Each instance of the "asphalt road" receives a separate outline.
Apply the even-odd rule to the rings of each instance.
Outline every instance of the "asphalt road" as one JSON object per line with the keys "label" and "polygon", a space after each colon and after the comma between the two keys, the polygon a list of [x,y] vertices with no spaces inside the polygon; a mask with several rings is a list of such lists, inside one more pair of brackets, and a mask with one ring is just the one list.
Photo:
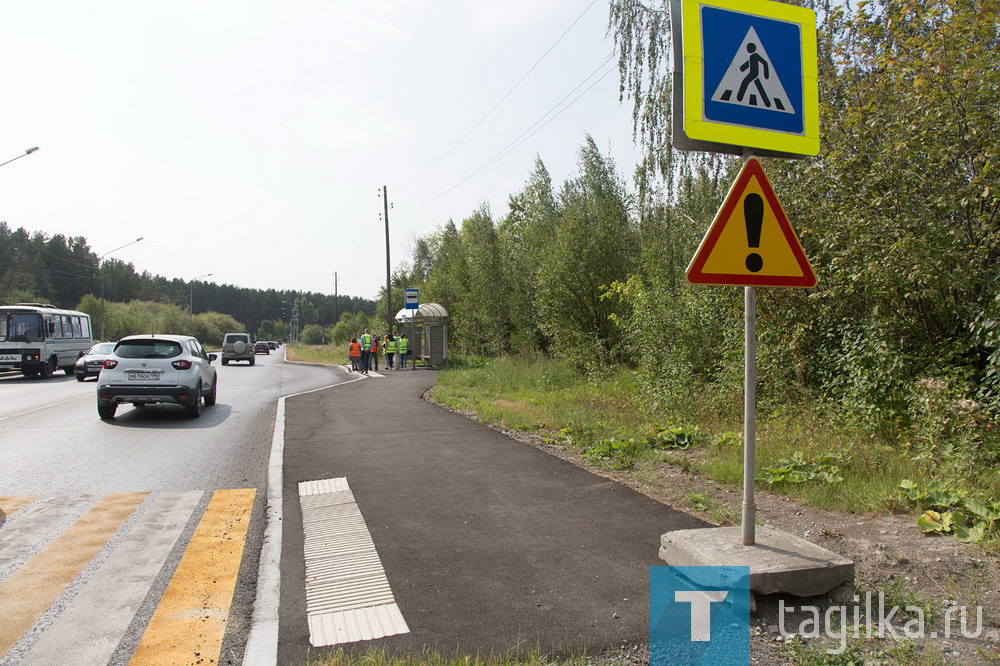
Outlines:
{"label": "asphalt road", "polygon": [[[331,368],[284,364],[281,353],[258,357],[254,367],[242,362],[224,367],[216,361],[219,378],[218,404],[204,409],[199,419],[189,419],[180,407],[161,405],[140,408],[121,406],[114,421],[101,421],[97,416],[94,379],[81,383],[60,373],[51,380],[27,379],[17,375],[0,376],[0,497],[33,497],[35,503],[7,518],[8,528],[29,524],[29,509],[38,515],[31,518],[58,522],[59,510],[68,511],[78,501],[92,504],[114,493],[145,493],[144,510],[155,497],[197,490],[192,518],[179,528],[181,536],[149,589],[164,590],[215,491],[222,489],[244,489],[253,502],[221,652],[234,664],[241,660],[255,594],[256,568],[264,525],[267,468],[277,397],[342,382],[346,375]],[[147,597],[118,646],[111,663],[126,663],[158,601]],[[36,552],[25,546],[20,553],[5,540],[13,531],[0,532],[0,584],[7,584]],[[10,650],[0,664],[16,663],[55,619],[52,609]],[[91,572],[88,567],[69,588],[69,594]],[[71,524],[70,518],[64,518],[53,534]],[[105,557],[114,544],[110,542],[95,560]],[[58,603],[69,604],[64,591]],[[58,535],[45,537],[55,543]],[[42,504],[55,497],[50,506]]]}

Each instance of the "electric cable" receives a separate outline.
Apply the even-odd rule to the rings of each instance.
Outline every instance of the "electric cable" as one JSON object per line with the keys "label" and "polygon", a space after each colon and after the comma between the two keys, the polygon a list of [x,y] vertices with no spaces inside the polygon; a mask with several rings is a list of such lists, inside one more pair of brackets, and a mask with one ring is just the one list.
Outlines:
{"label": "electric cable", "polygon": [[610,74],[614,71],[614,67],[610,68],[572,100],[547,120],[544,120],[569,97],[598,73],[613,58],[609,56],[589,75],[554,105],[550,109],[499,152],[479,167],[452,186],[437,195],[415,205],[411,208],[405,209],[397,213],[397,216],[407,214],[419,209],[437,200],[466,182],[496,163],[536,134],[552,121],[573,105],[577,101]]}
{"label": "electric cable", "polygon": [[401,188],[413,182],[436,165],[462,143],[505,101],[548,55],[593,6],[597,0],[593,0],[560,36],[529,69],[485,115],[452,146],[432,163],[410,179],[396,187]]}

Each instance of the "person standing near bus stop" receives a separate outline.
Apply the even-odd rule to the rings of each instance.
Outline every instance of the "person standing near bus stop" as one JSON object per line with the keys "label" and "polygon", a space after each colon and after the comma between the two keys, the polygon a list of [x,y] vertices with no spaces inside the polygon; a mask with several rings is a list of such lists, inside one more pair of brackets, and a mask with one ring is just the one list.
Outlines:
{"label": "person standing near bus stop", "polygon": [[386,358],[386,366],[387,370],[394,370],[394,356],[398,350],[398,342],[391,332],[386,335],[383,346]]}
{"label": "person standing near bus stop", "polygon": [[400,360],[400,368],[405,371],[407,369],[406,364],[409,351],[409,341],[407,338],[405,333],[402,333],[398,341],[398,345]]}
{"label": "person standing near bus stop", "polygon": [[370,330],[366,328],[360,337],[359,342],[361,346],[361,356],[362,374],[369,374],[370,359],[373,340],[373,336],[370,334]]}

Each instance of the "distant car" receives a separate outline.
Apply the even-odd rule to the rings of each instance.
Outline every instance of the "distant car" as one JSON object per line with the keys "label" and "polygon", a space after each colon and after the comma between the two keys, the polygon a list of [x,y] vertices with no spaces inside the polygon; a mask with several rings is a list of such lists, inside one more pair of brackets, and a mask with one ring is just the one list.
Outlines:
{"label": "distant car", "polygon": [[227,365],[231,361],[247,360],[251,366],[255,364],[255,350],[249,334],[245,333],[227,333],[224,337],[222,349],[222,365]]}
{"label": "distant car", "polygon": [[261,354],[261,353],[269,355],[270,351],[270,348],[267,342],[263,341],[257,341],[254,346],[254,353],[257,354]]}
{"label": "distant car", "polygon": [[211,362],[218,357],[214,354],[207,354],[199,341],[192,336],[160,335],[142,335],[123,338],[115,346],[110,356],[104,360],[97,387],[97,407],[100,418],[106,420],[113,419],[118,405],[127,402],[137,406],[158,403],[171,403],[185,406],[189,417],[196,418],[201,415],[203,401],[206,406],[215,405],[217,398],[217,373]]}
{"label": "distant car", "polygon": [[278,347],[278,343],[274,341],[268,341],[267,344],[270,350],[276,350]]}
{"label": "distant car", "polygon": [[97,377],[100,373],[105,359],[109,357],[116,343],[112,342],[103,342],[94,345],[82,356],[77,361],[74,368],[76,379],[82,382],[88,377]]}

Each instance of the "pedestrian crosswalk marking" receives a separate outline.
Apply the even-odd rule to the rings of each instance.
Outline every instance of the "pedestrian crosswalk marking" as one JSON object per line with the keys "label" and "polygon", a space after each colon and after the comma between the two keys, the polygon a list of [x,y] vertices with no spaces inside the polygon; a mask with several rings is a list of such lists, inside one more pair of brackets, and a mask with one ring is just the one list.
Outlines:
{"label": "pedestrian crosswalk marking", "polygon": [[723,102],[741,106],[794,114],[794,109],[775,69],[772,62],[754,28],[750,27],[737,52],[731,61],[711,100],[717,102]]}
{"label": "pedestrian crosswalk marking", "polygon": [[215,492],[176,570],[133,655],[130,664],[143,665],[186,664],[215,658],[219,655],[240,565],[256,491],[252,489],[220,490]]}
{"label": "pedestrian crosswalk marking", "polygon": [[97,498],[93,496],[49,496],[25,505],[4,522],[3,531],[4,538],[0,541],[0,582],[4,581],[15,571],[44,549],[54,538],[92,506]]}
{"label": "pedestrian crosswalk marking", "polygon": [[124,539],[87,582],[71,604],[38,640],[22,660],[19,666],[49,666],[53,664],[73,664],[77,666],[101,665],[109,663],[118,645],[117,637],[124,635],[130,623],[202,497],[203,491],[160,493],[151,499],[146,509]]}
{"label": "pedestrian crosswalk marking", "polygon": [[148,493],[107,494],[46,548],[0,586],[0,646],[0,653],[8,652],[91,560],[146,497]]}
{"label": "pedestrian crosswalk marking", "polygon": [[33,501],[38,498],[36,496],[0,496],[0,521],[5,515],[9,516]]}
{"label": "pedestrian crosswalk marking", "polygon": [[[10,518],[0,522],[0,665],[49,666],[55,664],[100,665],[131,658],[135,664],[218,663],[256,490],[216,490],[210,502],[203,491],[113,494],[104,496],[66,495],[1,497],[0,507]],[[146,624],[146,608],[152,609],[154,619]],[[172,633],[173,641],[152,640]],[[181,561],[172,572],[176,556]],[[175,621],[170,629],[164,621]]]}

